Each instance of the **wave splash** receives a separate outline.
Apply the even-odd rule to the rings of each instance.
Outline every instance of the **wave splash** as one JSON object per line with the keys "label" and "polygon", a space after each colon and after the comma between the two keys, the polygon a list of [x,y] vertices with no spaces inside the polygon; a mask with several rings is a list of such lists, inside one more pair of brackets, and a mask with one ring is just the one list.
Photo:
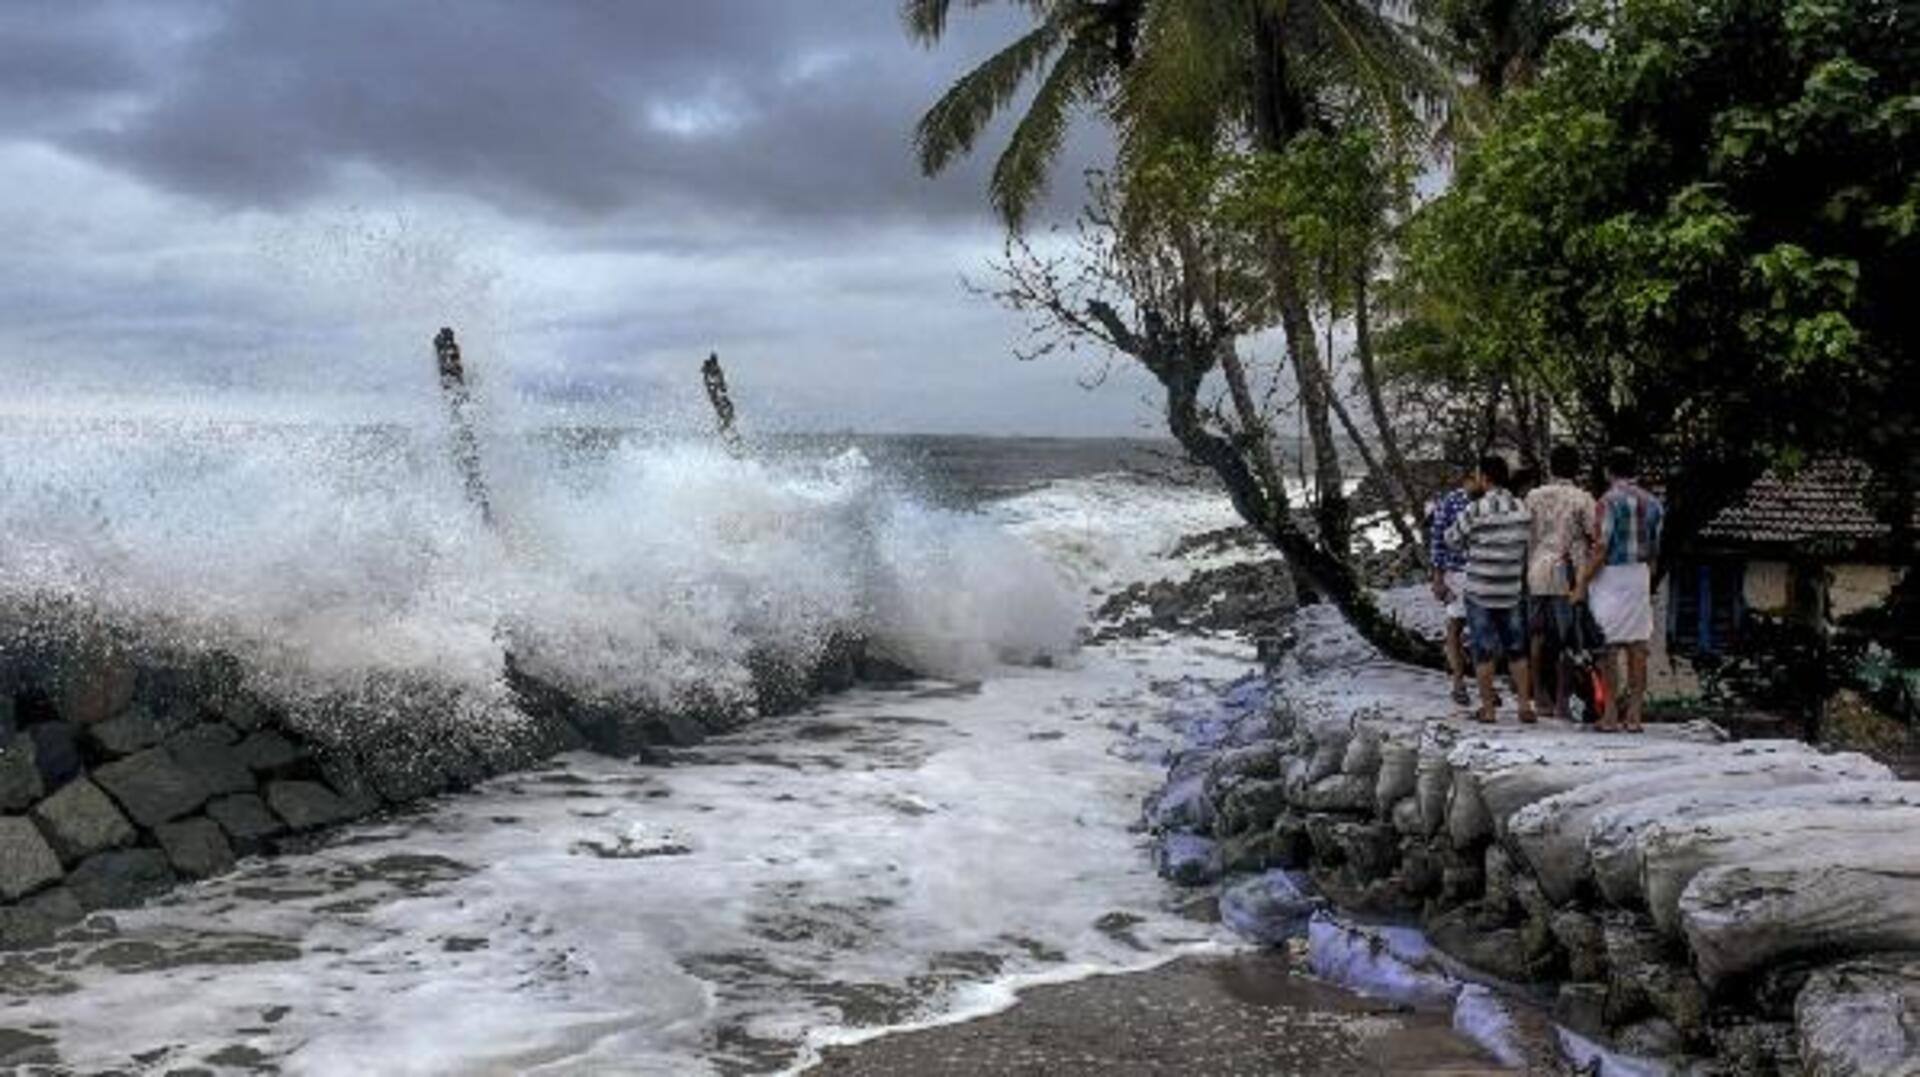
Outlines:
{"label": "wave splash", "polygon": [[977,677],[996,663],[1063,657],[1076,646],[1080,604],[1040,555],[984,518],[931,508],[852,451],[732,456],[707,443],[574,431],[493,439],[486,460],[501,526],[484,527],[458,487],[442,432],[389,425],[352,428],[224,423],[7,422],[0,439],[0,611],[64,609],[187,650],[232,653],[264,688],[292,698],[352,690],[373,680],[397,678],[479,698],[504,699],[503,667],[510,652],[520,667],[585,699],[660,708],[750,704],[756,661],[809,669],[839,639],[858,638],[883,656],[930,676]]}

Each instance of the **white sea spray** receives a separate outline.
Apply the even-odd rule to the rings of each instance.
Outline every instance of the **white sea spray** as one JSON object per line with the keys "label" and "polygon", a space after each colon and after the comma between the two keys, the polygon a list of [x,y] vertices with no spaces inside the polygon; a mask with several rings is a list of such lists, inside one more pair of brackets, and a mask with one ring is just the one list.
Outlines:
{"label": "white sea spray", "polygon": [[348,689],[384,674],[485,694],[498,694],[505,654],[579,695],[674,707],[691,695],[728,702],[745,696],[755,655],[805,668],[837,637],[857,637],[928,674],[978,677],[993,663],[1063,655],[1074,647],[1079,606],[1046,562],[980,517],[930,508],[884,480],[856,453],[734,456],[700,441],[571,432],[493,438],[486,453],[500,526],[485,527],[459,487],[439,427],[9,419],[0,429],[0,607],[59,605],[190,648],[233,651],[265,682],[290,692]]}

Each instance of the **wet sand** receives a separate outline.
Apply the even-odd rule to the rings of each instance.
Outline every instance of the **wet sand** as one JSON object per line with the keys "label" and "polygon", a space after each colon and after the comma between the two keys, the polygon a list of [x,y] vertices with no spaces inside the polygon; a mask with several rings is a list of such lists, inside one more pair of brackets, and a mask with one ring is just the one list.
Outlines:
{"label": "wet sand", "polygon": [[1106,1077],[1175,1074],[1359,1077],[1373,1074],[1480,1075],[1512,1073],[1452,1030],[1445,1014],[1409,1011],[1358,997],[1292,973],[1284,954],[1182,959],[1148,972],[1104,977],[1031,989],[1008,1011],[965,1023],[887,1036],[855,1046],[831,1049],[811,1073],[835,1077],[939,1077],[946,1075],[1102,1075]]}

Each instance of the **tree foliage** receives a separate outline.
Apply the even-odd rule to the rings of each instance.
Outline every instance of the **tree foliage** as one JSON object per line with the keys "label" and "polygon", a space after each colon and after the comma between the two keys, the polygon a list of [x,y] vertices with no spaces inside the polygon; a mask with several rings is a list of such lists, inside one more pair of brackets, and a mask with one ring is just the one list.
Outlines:
{"label": "tree foliage", "polygon": [[1508,98],[1488,135],[1462,155],[1453,187],[1420,214],[1407,257],[1416,298],[1395,339],[1397,358],[1439,370],[1516,372],[1544,387],[1590,442],[1632,445],[1669,465],[1676,538],[1682,541],[1767,465],[1788,466],[1825,451],[1862,455],[1892,486],[1911,492],[1920,462],[1911,395],[1920,336],[1920,171],[1920,8],[1900,0],[1624,0],[1598,10],[1584,32],[1561,42],[1535,86]]}

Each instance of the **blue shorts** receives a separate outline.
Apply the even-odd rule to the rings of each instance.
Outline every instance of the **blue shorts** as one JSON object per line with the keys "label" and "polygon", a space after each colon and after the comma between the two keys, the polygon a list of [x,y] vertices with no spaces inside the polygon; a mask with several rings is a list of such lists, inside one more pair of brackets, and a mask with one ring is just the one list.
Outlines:
{"label": "blue shorts", "polygon": [[1474,660],[1478,663],[1491,662],[1503,654],[1510,657],[1524,656],[1527,652],[1528,638],[1524,615],[1520,604],[1504,608],[1492,608],[1483,606],[1470,597],[1466,601],[1467,621]]}

